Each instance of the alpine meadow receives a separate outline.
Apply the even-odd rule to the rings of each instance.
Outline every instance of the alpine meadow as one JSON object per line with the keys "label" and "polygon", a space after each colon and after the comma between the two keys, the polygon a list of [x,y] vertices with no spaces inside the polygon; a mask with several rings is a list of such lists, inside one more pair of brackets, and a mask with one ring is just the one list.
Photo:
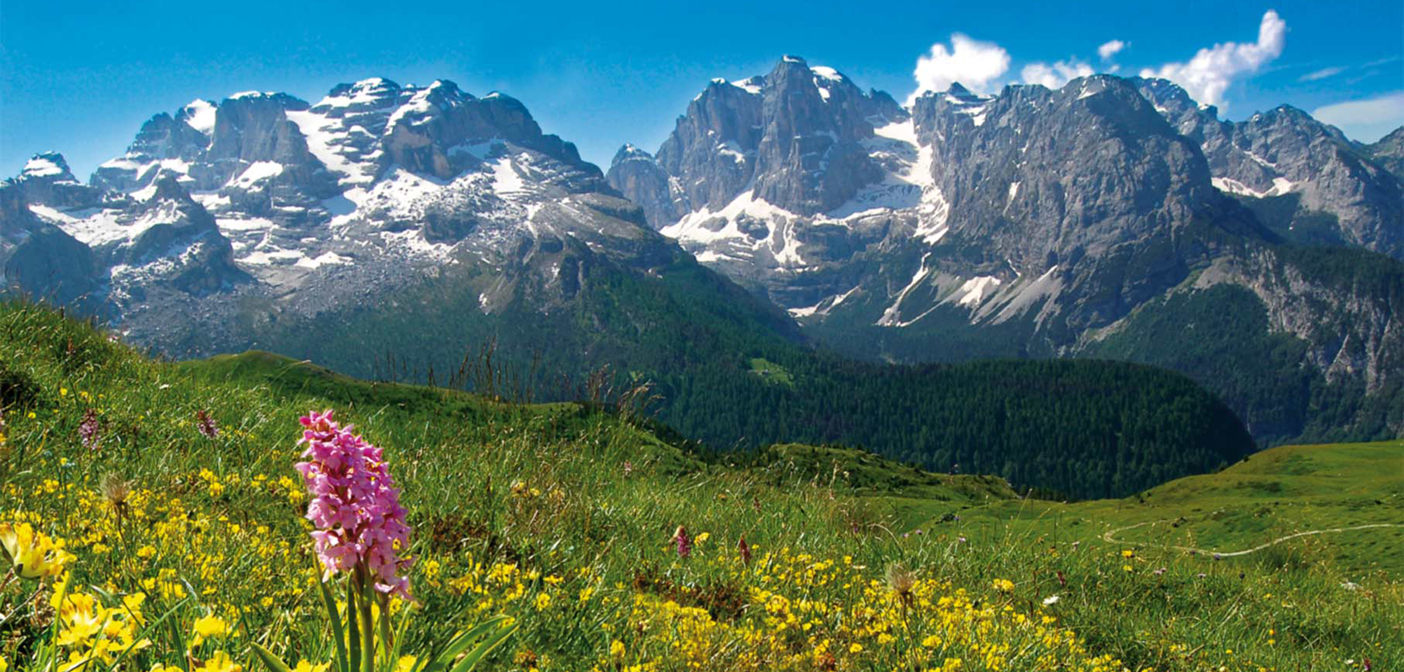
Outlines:
{"label": "alpine meadow", "polygon": [[113,4],[0,4],[0,183],[0,672],[1387,672],[1404,669],[1404,39],[1404,6],[1387,2],[1176,7],[1124,3],[871,6],[840,2],[679,5],[248,3],[233,8]]}

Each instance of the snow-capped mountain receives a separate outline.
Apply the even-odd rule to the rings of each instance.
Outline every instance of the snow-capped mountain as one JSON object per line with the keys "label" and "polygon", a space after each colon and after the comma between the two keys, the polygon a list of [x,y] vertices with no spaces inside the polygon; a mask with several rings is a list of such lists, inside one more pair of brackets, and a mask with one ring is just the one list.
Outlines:
{"label": "snow-capped mountain", "polygon": [[[1247,292],[1264,325],[1213,336],[1224,346],[1280,335],[1303,348],[1299,358],[1281,368],[1304,367],[1327,385],[1350,387],[1362,395],[1396,387],[1404,336],[1391,325],[1404,308],[1400,295],[1321,276],[1332,272],[1281,250],[1283,240],[1363,247],[1398,255],[1399,180],[1332,129],[1295,110],[1280,110],[1227,126],[1178,91],[1184,107],[1171,107],[1159,97],[1179,90],[1167,83],[1102,75],[1076,79],[1056,91],[1040,86],[1009,86],[995,96],[978,96],[959,86],[922,96],[905,110],[882,92],[863,92],[841,73],[787,56],[769,74],[737,82],[714,80],[696,97],[653,157],[630,145],[619,152],[607,178],[613,186],[644,207],[650,223],[709,265],[783,306],[821,341],[854,356],[912,361],[948,360],[979,356],[1102,354],[1134,334],[1173,296],[1220,299],[1225,292]],[[1208,379],[1201,358],[1158,362],[1188,371],[1225,395],[1261,437],[1298,433],[1310,420],[1305,402],[1295,399],[1287,422]],[[1327,241],[1285,235],[1328,213],[1337,234]],[[1398,262],[1381,265],[1389,286],[1404,282]],[[1404,429],[1404,409],[1397,409],[1388,425]],[[1291,208],[1264,208],[1288,193]],[[1145,360],[1155,353],[1120,353]]]}
{"label": "snow-capped mountain", "polygon": [[79,183],[58,154],[37,155],[20,175],[0,186],[4,204],[1,260],[7,283],[67,303],[81,302],[113,321],[130,339],[181,356],[250,347],[328,312],[366,309],[430,283],[458,283],[483,324],[511,309],[538,315],[566,309],[603,274],[624,273],[646,278],[674,265],[694,263],[675,244],[644,226],[643,213],[607,185],[599,168],[581,160],[573,145],[541,130],[521,102],[499,93],[476,98],[444,80],[421,88],[372,78],[336,87],[314,105],[282,93],[240,92],[217,103],[201,100],[146,121],[125,155],[101,164],[88,184]]}

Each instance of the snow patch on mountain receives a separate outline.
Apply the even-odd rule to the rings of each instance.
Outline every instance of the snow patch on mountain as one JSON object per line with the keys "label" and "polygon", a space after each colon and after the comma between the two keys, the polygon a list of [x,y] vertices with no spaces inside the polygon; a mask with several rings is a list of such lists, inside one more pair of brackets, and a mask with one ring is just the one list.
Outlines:
{"label": "snow patch on mountain", "polygon": [[978,306],[993,290],[1000,286],[1002,282],[997,276],[978,276],[965,281],[960,287],[958,292],[959,298],[955,301],[960,305],[970,307]]}
{"label": "snow patch on mountain", "polygon": [[1280,177],[1273,178],[1273,186],[1265,191],[1257,191],[1238,181],[1227,177],[1213,177],[1211,182],[1215,188],[1226,193],[1257,198],[1263,198],[1283,195],[1291,192],[1295,185],[1293,181]]}
{"label": "snow patch on mountain", "polygon": [[[1054,265],[1035,280],[1012,286],[1009,293],[1002,293],[983,306],[972,317],[972,321],[987,317],[992,313],[991,323],[998,324],[1020,316],[1042,303],[1046,305],[1046,300],[1058,295],[1062,287],[1062,282],[1056,275],[1059,266]],[[1047,306],[1040,314],[1040,319],[1048,311]]]}
{"label": "snow patch on mountain", "polygon": [[793,308],[786,310],[790,315],[797,318],[810,317],[814,315],[827,315],[829,311],[841,304],[861,288],[861,284],[854,287],[845,292],[827,297],[812,306],[800,308]]}
{"label": "snow patch on mountain", "polygon": [[207,136],[212,135],[216,122],[217,108],[215,104],[202,99],[196,99],[182,108],[181,112],[186,124]]}
{"label": "snow patch on mountain", "polygon": [[42,155],[36,156],[27,161],[22,172],[22,176],[33,177],[44,177],[62,175],[66,171],[54,161]]}
{"label": "snow patch on mountain", "polygon": [[927,266],[927,262],[932,253],[928,252],[923,254],[919,267],[907,285],[900,290],[895,299],[884,311],[882,315],[875,324],[884,327],[906,327],[923,317],[928,313],[923,313],[913,320],[905,322],[900,321],[901,305],[908,294],[919,286],[927,277],[933,269]]}
{"label": "snow patch on mountain", "polygon": [[261,181],[275,177],[281,174],[284,169],[283,165],[272,161],[257,161],[252,163],[234,180],[232,184],[246,189]]}

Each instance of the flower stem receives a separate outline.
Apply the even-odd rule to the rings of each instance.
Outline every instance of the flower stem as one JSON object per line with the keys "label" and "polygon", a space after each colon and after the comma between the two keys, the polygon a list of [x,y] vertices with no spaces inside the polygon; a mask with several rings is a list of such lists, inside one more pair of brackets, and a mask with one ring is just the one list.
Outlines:
{"label": "flower stem", "polygon": [[359,612],[357,605],[357,597],[356,580],[354,576],[347,581],[347,594],[346,627],[348,640],[349,658],[348,669],[344,672],[358,672],[361,665],[361,648],[359,635],[360,631],[358,622]]}
{"label": "flower stem", "polygon": [[375,642],[375,632],[371,607],[372,589],[364,566],[358,565],[356,572],[356,581],[360,594],[358,603],[360,614],[362,658],[362,672],[374,672]]}
{"label": "flower stem", "polygon": [[390,616],[390,599],[388,594],[381,593],[377,593],[381,612],[380,627],[383,646],[387,659],[393,658],[392,653],[394,649],[393,632],[392,632]]}

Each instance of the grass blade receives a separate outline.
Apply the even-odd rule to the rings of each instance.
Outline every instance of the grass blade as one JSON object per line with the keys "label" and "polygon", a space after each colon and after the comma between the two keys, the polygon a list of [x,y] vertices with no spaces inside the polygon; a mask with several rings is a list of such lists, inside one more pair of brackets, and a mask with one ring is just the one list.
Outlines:
{"label": "grass blade", "polygon": [[476,640],[495,629],[505,621],[511,620],[506,616],[497,616],[479,624],[471,629],[456,636],[445,649],[423,672],[439,672],[445,669],[452,660],[468,648]]}
{"label": "grass blade", "polygon": [[290,667],[284,662],[261,645],[255,642],[250,642],[251,647],[256,656],[273,672],[291,672]]}
{"label": "grass blade", "polygon": [[520,625],[515,622],[505,626],[481,642],[471,650],[452,668],[452,672],[470,672],[482,659],[514,633]]}
{"label": "grass blade", "polygon": [[335,642],[336,658],[336,664],[338,672],[354,672],[349,666],[346,648],[345,632],[334,597],[326,581],[318,583],[328,613]]}

